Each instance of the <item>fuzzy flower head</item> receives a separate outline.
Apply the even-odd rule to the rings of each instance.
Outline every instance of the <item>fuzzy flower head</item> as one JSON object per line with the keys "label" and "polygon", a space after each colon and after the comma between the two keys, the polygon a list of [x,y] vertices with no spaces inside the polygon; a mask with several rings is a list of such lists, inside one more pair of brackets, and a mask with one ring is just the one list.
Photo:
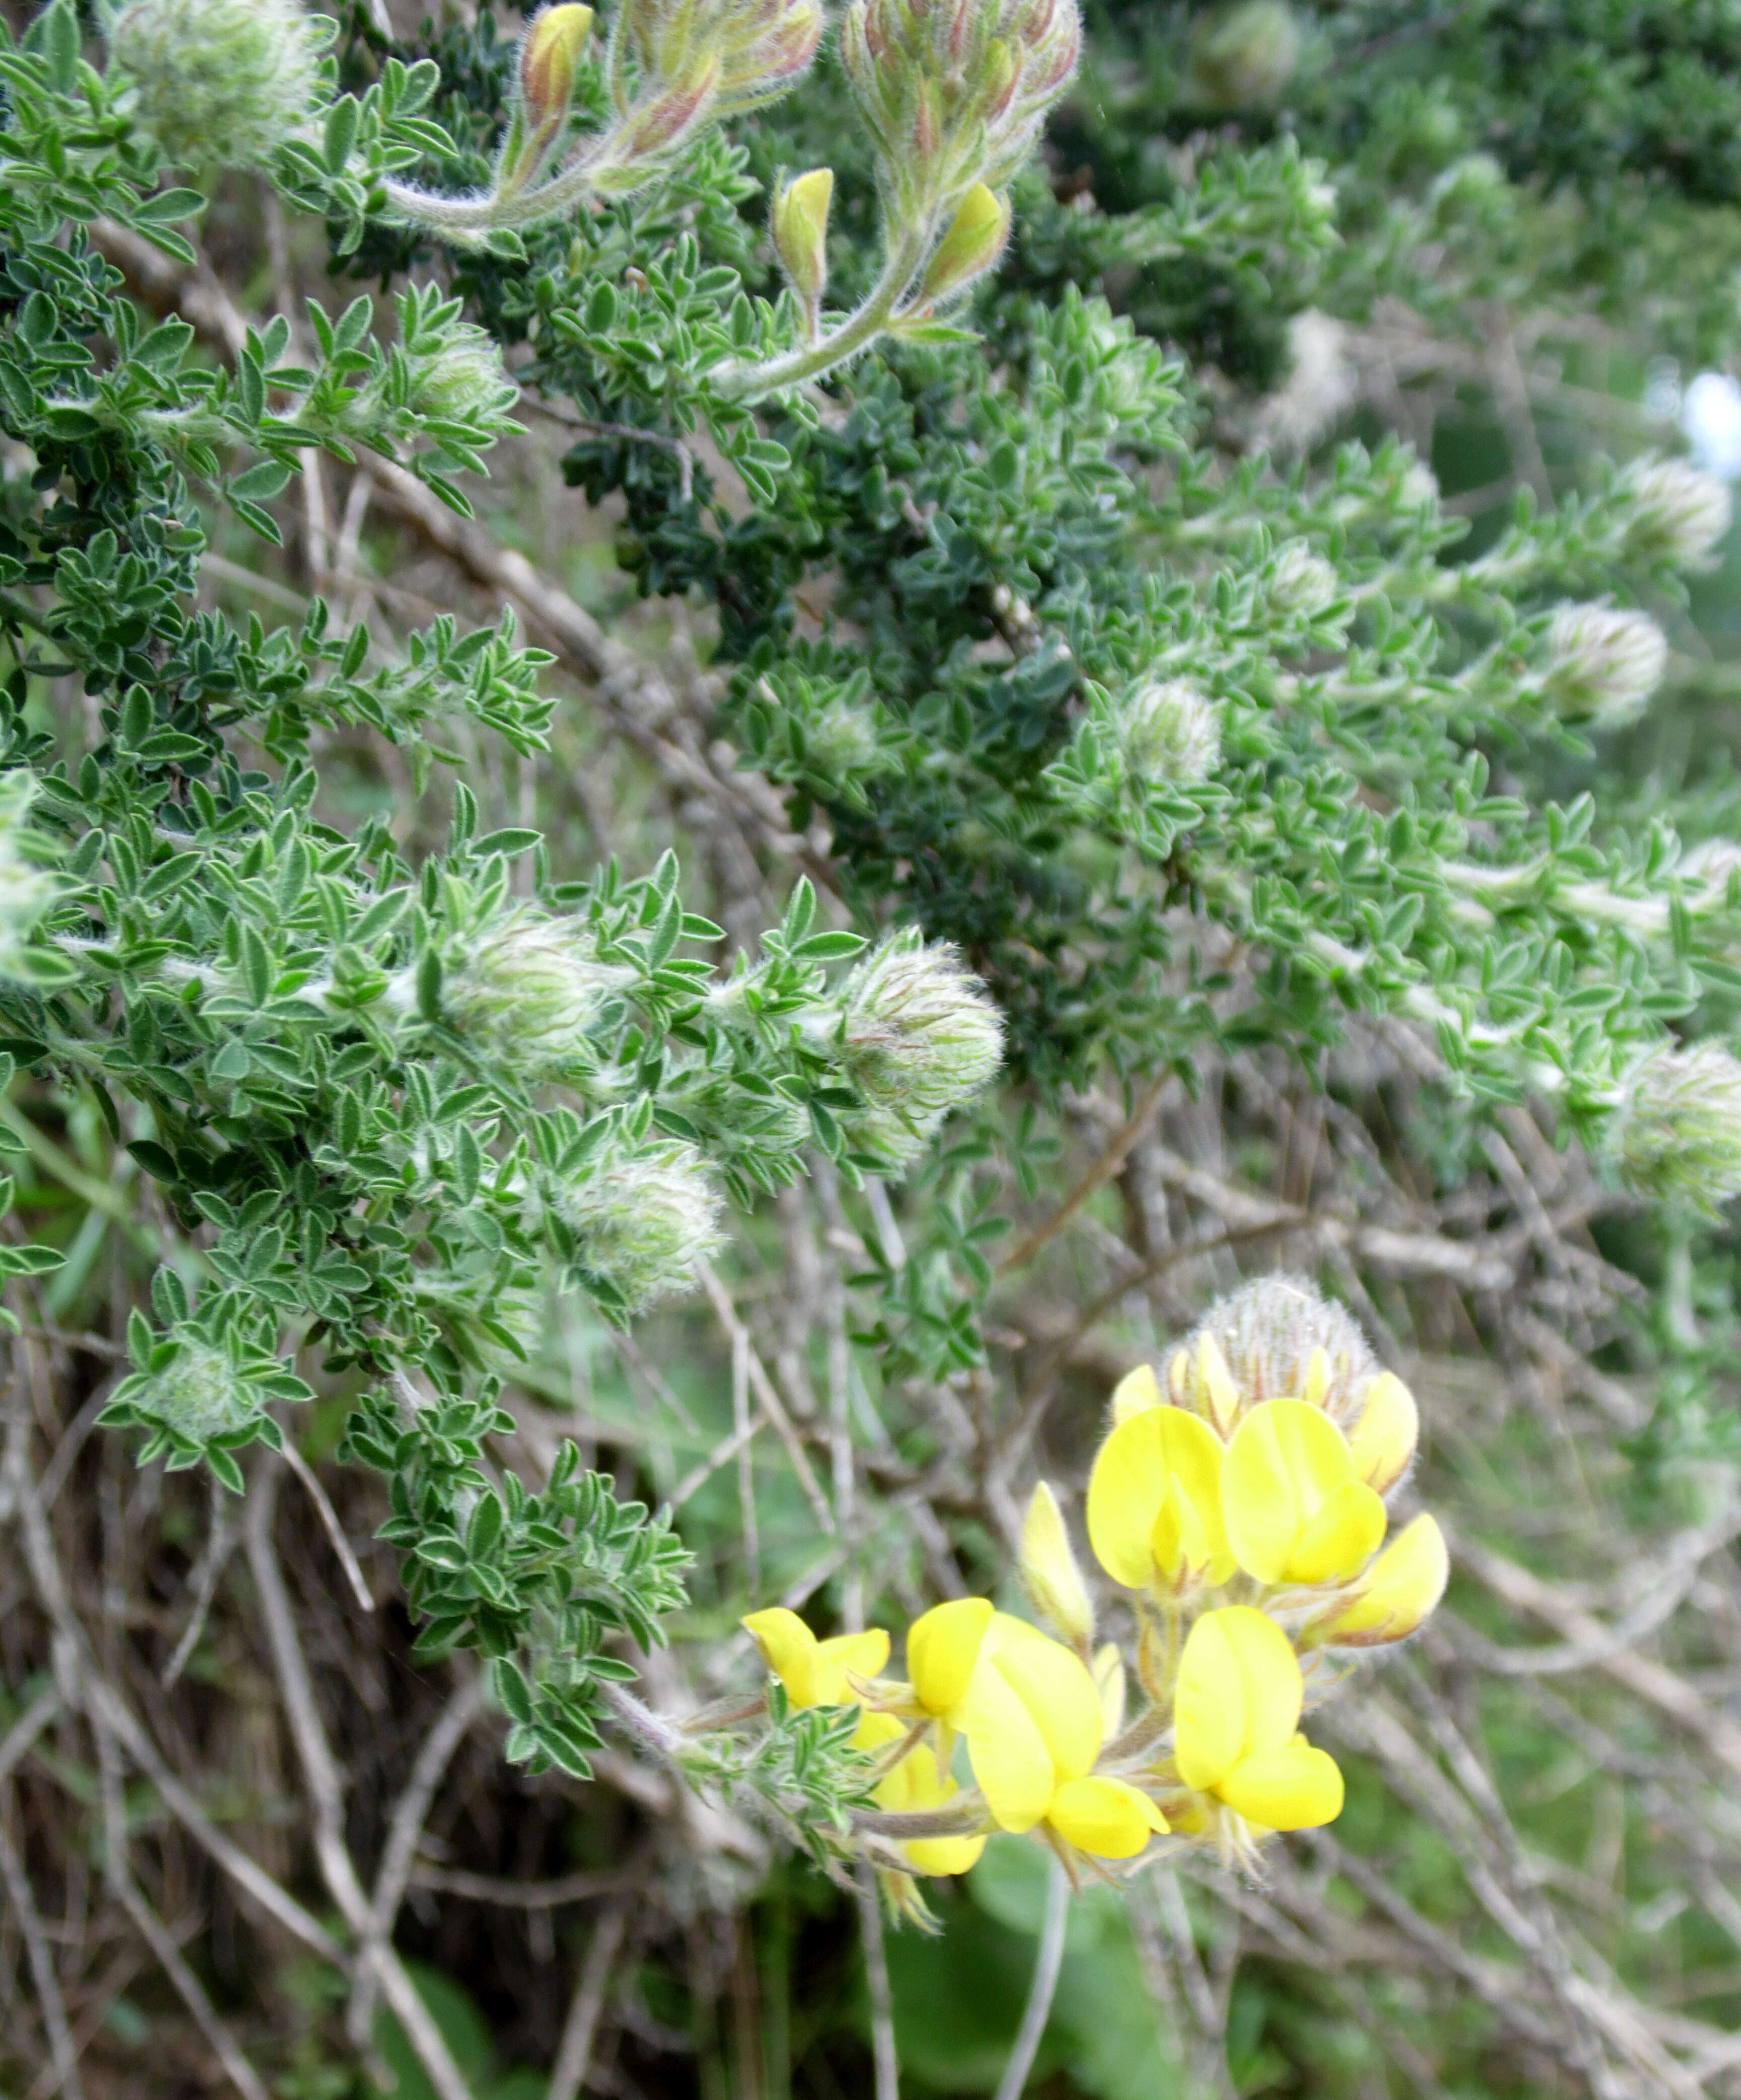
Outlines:
{"label": "fuzzy flower head", "polygon": [[701,116],[723,117],[757,106],[783,93],[809,68],[819,46],[825,23],[820,0],[625,0],[619,33],[639,67],[647,112],[643,150],[656,151],[692,129]]}
{"label": "fuzzy flower head", "polygon": [[1324,613],[1342,593],[1342,580],[1333,566],[1302,540],[1294,540],[1282,548],[1270,573],[1267,593],[1271,607],[1283,615],[1309,620]]}
{"label": "fuzzy flower head", "polygon": [[1588,721],[1602,728],[1620,726],[1639,717],[1661,682],[1668,662],[1668,643],[1659,626],[1645,613],[1595,604],[1564,605],[1556,611],[1548,632],[1548,660],[1543,689],[1560,714],[1570,721]]}
{"label": "fuzzy flower head", "polygon": [[108,36],[112,64],[132,83],[141,117],[167,160],[181,166],[261,167],[269,163],[276,148],[297,133],[306,118],[317,89],[319,57],[332,35],[332,23],[305,13],[297,0],[131,0],[116,16]]}
{"label": "fuzzy flower head", "polygon": [[1686,569],[1705,562],[1729,529],[1731,515],[1731,496],[1726,483],[1681,459],[1647,458],[1633,463],[1620,476],[1615,488],[1629,510],[1623,531],[1622,552],[1634,561]]}
{"label": "fuzzy flower head", "polygon": [[1069,81],[1079,55],[1082,29],[1074,0],[852,0],[840,25],[840,54],[852,91],[877,145],[881,181],[899,223],[956,209],[976,183],[1000,192],[1026,158],[1049,110]]}
{"label": "fuzzy flower head", "polygon": [[1659,1048],[1639,1061],[1624,1084],[1611,1141],[1621,1178],[1637,1192],[1712,1216],[1741,1190],[1741,1061],[1717,1042],[1704,1042],[1687,1049]]}
{"label": "fuzzy flower head", "polygon": [[610,1311],[626,1317],[693,1284],[698,1267],[721,1245],[721,1198],[695,1147],[679,1140],[622,1149],[589,1162],[580,1177],[558,1188],[549,1198],[553,1239],[571,1269]]}
{"label": "fuzzy flower head", "polygon": [[1003,1040],[1003,1017],[948,944],[928,945],[911,929],[888,938],[855,969],[846,985],[838,1049],[840,1066],[891,1140],[900,1129],[910,1132],[915,1152],[951,1112],[970,1103],[990,1082],[1002,1065]]}
{"label": "fuzzy flower head", "polygon": [[481,1054],[531,1084],[553,1079],[584,1078],[598,1063],[597,1030],[615,1010],[633,973],[597,960],[593,938],[583,921],[571,917],[546,918],[517,914],[479,935],[443,984],[444,1015]]}
{"label": "fuzzy flower head", "polygon": [[1113,705],[1109,723],[1127,774],[1137,785],[1154,783],[1198,783],[1210,778],[1220,763],[1221,742],[1218,710],[1192,683],[1185,680],[1149,681],[1128,689]]}
{"label": "fuzzy flower head", "polygon": [[1241,0],[1241,3],[1205,18],[1193,39],[1188,85],[1192,101],[1203,108],[1243,109],[1272,106],[1279,99],[1296,69],[1301,52],[1301,31],[1292,10],[1280,0]]}

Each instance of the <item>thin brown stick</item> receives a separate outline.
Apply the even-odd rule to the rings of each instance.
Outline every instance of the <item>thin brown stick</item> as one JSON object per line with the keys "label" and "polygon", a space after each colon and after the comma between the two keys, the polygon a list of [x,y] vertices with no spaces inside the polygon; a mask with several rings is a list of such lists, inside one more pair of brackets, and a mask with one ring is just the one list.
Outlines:
{"label": "thin brown stick", "polygon": [[609,1904],[597,1924],[564,2026],[547,2093],[547,2100],[574,2100],[586,2078],[612,1970],[623,1943],[629,1911],[627,1901]]}
{"label": "thin brown stick", "polygon": [[1102,1185],[1117,1173],[1147,1128],[1170,1085],[1175,1083],[1173,1073],[1164,1072],[1144,1091],[1131,1115],[1063,1202],[1047,1220],[1025,1236],[998,1264],[998,1273],[1004,1275],[1025,1266],[1063,1230]]}
{"label": "thin brown stick", "polygon": [[51,2051],[55,2073],[55,2085],[67,2100],[83,2100],[82,2088],[59,1983],[41,1917],[26,1872],[8,1834],[12,1789],[8,1785],[0,1791],[0,1881],[18,1920]]}

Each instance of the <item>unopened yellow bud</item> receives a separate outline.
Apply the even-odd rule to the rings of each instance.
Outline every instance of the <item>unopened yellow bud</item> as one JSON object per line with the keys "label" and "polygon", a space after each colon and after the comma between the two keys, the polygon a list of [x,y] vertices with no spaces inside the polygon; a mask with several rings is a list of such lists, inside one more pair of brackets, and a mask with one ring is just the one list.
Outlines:
{"label": "unopened yellow bud", "polygon": [[1019,1567],[1024,1586],[1036,1610],[1071,1644],[1085,1652],[1093,1635],[1094,1610],[1076,1561],[1058,1502],[1050,1486],[1042,1480],[1035,1489],[1024,1524]]}
{"label": "unopened yellow bud", "polygon": [[1238,1414],[1240,1395],[1224,1353],[1214,1335],[1205,1332],[1199,1348],[1198,1375],[1210,1420],[1223,1438],[1228,1434]]}
{"label": "unopened yellow bud", "polygon": [[932,301],[956,293],[998,262],[1007,239],[1011,221],[1011,205],[981,183],[969,191],[932,257],[923,283],[923,297]]}
{"label": "unopened yellow bud", "polygon": [[1165,1403],[1153,1368],[1145,1364],[1130,1372],[1115,1388],[1110,1402],[1114,1427],[1121,1425],[1134,1414]]}
{"label": "unopened yellow bud", "polygon": [[1448,1577],[1448,1559],[1443,1537],[1435,1520],[1428,1513],[1410,1522],[1372,1565],[1354,1602],[1341,1613],[1307,1633],[1304,1639],[1338,1647],[1364,1648],[1400,1640],[1416,1630],[1439,1602]]}
{"label": "unopened yellow bud", "polygon": [[1402,1478],[1413,1458],[1418,1436],[1418,1413],[1413,1396],[1405,1384],[1391,1372],[1383,1372],[1368,1387],[1362,1410],[1349,1438],[1356,1476],[1382,1496]]}
{"label": "unopened yellow bud", "polygon": [[527,30],[520,55],[519,83],[528,126],[534,135],[544,135],[558,126],[566,115],[573,94],[578,64],[593,20],[593,9],[582,4],[562,4],[547,7],[534,18]]}
{"label": "unopened yellow bud", "polygon": [[1329,1392],[1331,1369],[1327,1351],[1320,1344],[1313,1348],[1308,1359],[1300,1396],[1315,1406],[1323,1406]]}
{"label": "unopened yellow bud", "polygon": [[774,238],[783,266],[804,306],[813,312],[826,283],[826,235],[834,181],[832,170],[823,167],[798,176],[779,193],[771,217]]}

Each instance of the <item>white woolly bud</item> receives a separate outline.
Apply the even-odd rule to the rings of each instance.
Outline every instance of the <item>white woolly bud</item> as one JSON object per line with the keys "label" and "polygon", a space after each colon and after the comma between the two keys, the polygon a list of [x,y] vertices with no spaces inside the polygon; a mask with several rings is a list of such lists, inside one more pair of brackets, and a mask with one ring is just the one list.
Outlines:
{"label": "white woolly bud", "polygon": [[1440,502],[1440,488],[1435,474],[1427,464],[1416,459],[1407,467],[1398,484],[1398,501],[1401,509],[1417,513],[1436,510]]}
{"label": "white woolly bud", "polygon": [[260,1391],[244,1379],[224,1349],[192,1336],[182,1339],[174,1361],[129,1393],[129,1404],[140,1423],[160,1425],[187,1444],[201,1445],[245,1429],[258,1419],[262,1411]]}
{"label": "white woolly bud", "polygon": [[1279,613],[1311,620],[1324,611],[1342,594],[1342,580],[1333,565],[1312,550],[1307,541],[1295,540],[1283,547],[1272,571],[1267,588],[1269,603]]}
{"label": "white woolly bud", "polygon": [[180,165],[258,166],[269,162],[275,150],[303,125],[316,90],[318,56],[330,34],[330,25],[305,14],[295,0],[133,0],[117,15],[108,36],[113,60],[136,89],[140,117],[168,160]]}
{"label": "white woolly bud", "polygon": [[1220,109],[1267,107],[1277,101],[1295,71],[1301,51],[1301,31],[1293,11],[1280,0],[1244,0],[1219,16],[1210,18],[1195,36],[1188,85],[1192,99],[1201,107]]}
{"label": "white woolly bud", "polygon": [[1127,772],[1135,782],[1199,783],[1209,778],[1220,764],[1221,743],[1218,708],[1187,680],[1151,681],[1129,689],[1113,703],[1109,721]]}
{"label": "white woolly bud", "polygon": [[897,764],[884,743],[876,717],[870,708],[838,696],[828,701],[803,728],[808,761],[814,771],[829,779],[844,782],[892,770]]}
{"label": "white woolly bud", "polygon": [[1661,682],[1668,662],[1668,642],[1655,623],[1642,612],[1595,604],[1566,605],[1557,609],[1549,630],[1545,692],[1562,714],[1572,720],[1589,719],[1604,727],[1619,726],[1637,718]]}
{"label": "white woolly bud", "polygon": [[506,377],[500,344],[483,329],[467,322],[453,325],[443,346],[432,354],[409,357],[409,406],[415,413],[434,419],[462,421],[487,417],[518,400],[519,389]]}
{"label": "white woolly bud", "polygon": [[511,920],[479,938],[442,988],[444,1014],[480,1052],[513,1070],[527,1083],[584,1074],[596,1066],[597,1053],[593,1032],[625,986],[634,981],[631,969],[597,961],[592,931],[579,919],[521,917]]}
{"label": "white woolly bud", "polygon": [[[1324,1298],[1307,1278],[1276,1273],[1250,1283],[1214,1305],[1170,1361],[1167,1397],[1214,1421],[1228,1412],[1225,1400],[1210,1389],[1223,1369],[1230,1377],[1238,1413],[1275,1396],[1304,1398],[1322,1407],[1346,1430],[1356,1419],[1365,1393],[1382,1370],[1358,1324],[1342,1306]],[[1205,1357],[1205,1340],[1215,1344]]]}
{"label": "white woolly bud", "polygon": [[584,1178],[560,1188],[551,1198],[551,1208],[566,1238],[562,1250],[585,1280],[630,1314],[693,1283],[698,1266],[721,1245],[721,1198],[694,1146],[675,1140],[609,1155],[588,1164]]}
{"label": "white woolly bud", "polygon": [[906,1126],[922,1140],[952,1111],[970,1102],[994,1079],[1003,1061],[1003,1026],[1001,1015],[949,943],[927,945],[915,929],[888,938],[855,970],[846,983],[838,1055],[845,1075],[862,1095],[880,1126]]}
{"label": "white woolly bud", "polygon": [[1689,1049],[1664,1048],[1643,1057],[1628,1077],[1611,1140],[1616,1162],[1626,1185],[1639,1193],[1713,1214],[1741,1190],[1741,1064],[1723,1045],[1707,1041]]}
{"label": "white woolly bud", "polygon": [[1631,499],[1631,514],[1624,527],[1623,551],[1641,562],[1665,562],[1681,568],[1704,562],[1727,532],[1731,518],[1731,496],[1726,483],[1681,459],[1649,458],[1633,463],[1620,477],[1616,489]]}

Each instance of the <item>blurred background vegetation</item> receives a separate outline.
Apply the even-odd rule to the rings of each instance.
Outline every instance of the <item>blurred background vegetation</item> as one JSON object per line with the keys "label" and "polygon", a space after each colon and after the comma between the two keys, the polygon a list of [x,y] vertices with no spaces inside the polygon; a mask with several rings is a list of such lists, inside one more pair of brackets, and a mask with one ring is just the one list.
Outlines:
{"label": "blurred background vegetation", "polygon": [[[549,752],[527,757],[462,722],[462,772],[488,829],[536,823],[560,879],[681,850],[686,898],[734,941],[777,920],[792,880],[819,863],[841,924],[914,914],[963,939],[1016,1030],[1010,1080],[890,1198],[826,1171],[737,1219],[720,1296],[615,1330],[573,1296],[552,1299],[532,1362],[510,1384],[529,1450],[576,1434],[593,1461],[650,1505],[673,1504],[696,1560],[672,1650],[647,1666],[655,1700],[721,1692],[751,1674],[738,1615],[783,1598],[823,1626],[912,1611],[1005,1577],[1015,1489],[1038,1467],[1079,1491],[1110,1389],[1242,1277],[1310,1273],[1349,1306],[1421,1397],[1427,1457],[1418,1481],[1454,1537],[1447,1610],[1324,1727],[1350,1776],[1334,1829],[1286,1842],[1263,1885],[1188,1858],[1073,1908],[1060,1987],[1032,2089],[1045,2097],[1690,2095],[1741,2091],[1741,1582],[1735,1235],[1726,1223],[1639,1207],[1527,1098],[1478,1113],[1379,1014],[1293,1038],[1185,1027],[1249,960],[1232,935],[1096,1011],[1047,1008],[1038,962],[976,950],[960,893],[915,875],[899,826],[841,796],[745,722],[769,635],[820,634],[828,610],[791,571],[778,527],[697,438],[682,456],[597,428],[614,404],[554,382],[474,492],[485,544],[410,486],[327,469],[315,505],[279,505],[289,548],[218,528],[204,577],[211,602],[294,623],[312,589],[387,632],[512,596],[558,657]],[[1020,188],[1012,253],[975,320],[993,346],[1095,287],[1175,360],[1179,428],[1228,472],[1266,456],[1284,476],[1396,438],[1431,464],[1448,567],[1490,549],[1518,517],[1591,486],[1597,461],[1682,444],[1688,386],[1741,354],[1741,14],[1718,0],[1247,1],[1218,10],[1089,0],[1086,55]],[[851,1897],[763,1833],[607,1751],[594,1784],[508,1766],[459,1666],[411,1661],[376,1483],[330,1464],[355,1392],[328,1380],[300,1427],[381,1608],[350,1601],[319,1525],[288,1510],[280,1541],[346,1789],[346,1837],[376,1859],[431,1732],[446,1747],[431,1781],[396,1938],[478,2100],[540,2100],[578,1994],[596,1999],[585,2089],[699,2100],[852,2100],[872,2091],[871,1998]],[[148,1273],[130,1164],[86,1097],[34,1101],[20,1193],[33,1232],[68,1258],[39,1293],[38,1413],[55,1425],[50,1500],[77,1595],[162,1742],[205,1780],[208,1809],[246,1851],[319,1908],[297,1777],[253,1631],[246,1562],[216,1549],[198,1476],[138,1474],[117,1440],[89,1434],[130,1296]],[[1596,836],[1741,837],[1741,535],[1688,593],[1650,598],[1672,648],[1668,680],[1637,725],[1593,744],[1570,736],[1488,740],[1497,792],[1593,802]],[[143,1782],[131,1803],[153,1898],[283,2100],[433,2092],[390,2014],[361,2053],[347,2043],[337,1976],[240,1905]],[[93,1791],[83,1750],[46,1729],[13,1773],[90,2091],[154,2100],[214,2089],[180,2002],[108,1917],[69,1803]],[[1034,1960],[1042,1863],[1010,1838],[937,1899],[936,1936],[886,1940],[902,2090],[990,2093],[1009,2054]],[[414,260],[443,275],[536,365],[522,342],[527,271],[384,234],[331,258],[263,187],[227,178],[190,275],[118,240],[112,253],[148,305],[179,306],[220,344],[227,315],[293,311]],[[390,38],[443,70],[441,117],[486,143],[520,17],[452,0],[355,5],[344,26],[346,67],[368,77]],[[826,159],[836,174],[844,291],[873,211],[831,57],[790,100],[734,126],[758,183]],[[443,840],[452,779],[336,735],[323,751],[322,795],[348,831],[371,811],[404,851]],[[46,1682],[22,1567],[0,1560],[0,1743]],[[788,1449],[762,1434],[724,1462],[754,1359],[830,1489],[828,1528]],[[773,286],[758,205],[679,194],[661,203]],[[921,614],[876,598],[879,578],[850,576],[852,610],[897,652]],[[161,1684],[209,1567],[211,1606],[173,1695]],[[20,2013],[6,2089],[47,2092]],[[596,638],[658,668],[661,717]],[[703,476],[725,523],[698,527],[672,491]],[[1708,992],[1691,1033],[1732,1030],[1734,995]],[[1157,444],[1145,485],[1165,499],[1178,455]],[[0,1989],[13,1989],[19,1943],[0,1922]],[[898,368],[927,413],[923,354]]]}

